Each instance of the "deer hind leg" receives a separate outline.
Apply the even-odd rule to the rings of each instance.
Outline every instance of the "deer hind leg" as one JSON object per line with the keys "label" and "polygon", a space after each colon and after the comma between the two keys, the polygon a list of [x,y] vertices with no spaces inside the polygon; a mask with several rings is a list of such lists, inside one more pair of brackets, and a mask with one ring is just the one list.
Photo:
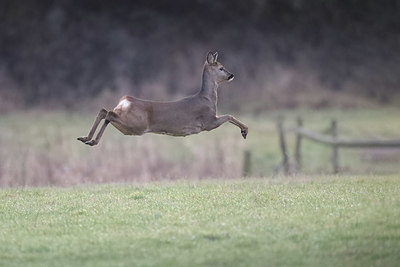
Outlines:
{"label": "deer hind leg", "polygon": [[93,136],[98,126],[102,119],[105,119],[107,114],[107,110],[105,110],[104,108],[100,110],[89,133],[88,136],[78,137],[77,140],[81,141],[84,143],[92,139]]}
{"label": "deer hind leg", "polygon": [[215,119],[208,128],[207,130],[211,130],[216,128],[226,122],[229,122],[235,125],[241,129],[241,133],[244,139],[246,139],[248,132],[248,127],[244,124],[231,115],[223,115],[215,118]]}
{"label": "deer hind leg", "polygon": [[84,143],[91,146],[97,145],[99,142],[106,128],[109,123],[114,121],[118,121],[119,117],[117,114],[112,111],[108,111],[105,117],[105,120],[97,135],[95,139],[89,140]]}

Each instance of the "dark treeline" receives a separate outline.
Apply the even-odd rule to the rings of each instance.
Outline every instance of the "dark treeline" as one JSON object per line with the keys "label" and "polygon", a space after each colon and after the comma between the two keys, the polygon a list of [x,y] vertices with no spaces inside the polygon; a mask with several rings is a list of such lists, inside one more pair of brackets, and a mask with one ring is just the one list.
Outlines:
{"label": "dark treeline", "polygon": [[[375,1],[371,0],[274,0],[220,1],[208,0],[186,1],[82,1],[78,0],[52,1],[11,1],[1,0],[0,6],[0,95],[3,106],[13,101],[33,106],[55,102],[67,108],[82,99],[99,96],[104,91],[130,94],[156,99],[169,99],[194,92],[200,83],[200,73],[206,52],[210,50],[218,50],[221,60],[237,77],[230,90],[221,93],[233,95],[222,104],[228,108],[239,109],[243,99],[259,110],[284,106],[293,107],[303,104],[320,106],[329,105],[333,95],[354,95],[383,103],[394,103],[398,100],[392,96],[399,91],[400,79],[400,0]],[[311,92],[315,95],[326,95],[312,100],[307,96]]]}

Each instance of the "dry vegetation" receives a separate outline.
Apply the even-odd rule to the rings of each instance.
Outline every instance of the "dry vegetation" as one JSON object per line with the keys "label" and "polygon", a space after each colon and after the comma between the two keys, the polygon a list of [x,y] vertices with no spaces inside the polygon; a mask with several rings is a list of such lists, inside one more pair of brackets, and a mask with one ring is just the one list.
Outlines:
{"label": "dry vegetation", "polygon": [[[85,183],[98,183],[144,181],[167,179],[237,178],[242,177],[243,154],[245,150],[251,151],[251,176],[272,176],[277,165],[281,160],[275,123],[276,116],[283,113],[286,117],[286,124],[293,123],[295,116],[302,114],[306,128],[325,133],[330,126],[329,119],[334,117],[338,119],[340,136],[356,138],[375,138],[392,139],[397,137],[400,130],[398,125],[394,123],[400,114],[399,109],[355,110],[336,110],[319,111],[289,111],[265,114],[258,117],[238,116],[249,125],[250,133],[245,141],[237,128],[229,124],[222,126],[216,130],[182,138],[150,134],[140,136],[124,136],[113,127],[108,127],[99,145],[95,147],[89,147],[77,141],[76,137],[86,134],[92,124],[96,112],[75,113],[39,111],[24,112],[0,116],[0,187],[21,186],[56,185],[67,186]],[[386,174],[399,172],[400,151],[396,149],[341,149],[339,152],[340,166],[343,172],[357,174],[375,173]],[[305,140],[302,148],[303,162],[303,172],[307,174],[331,173],[332,169],[330,162],[331,149]],[[288,135],[289,154],[293,157],[294,149],[294,135]]]}
{"label": "dry vegetation", "polygon": [[84,145],[77,141],[76,137],[88,130],[91,124],[90,116],[83,117],[76,114],[72,116],[61,113],[51,114],[40,112],[34,112],[9,116],[2,119],[2,132],[0,136],[0,186],[31,185],[72,185],[84,183],[95,183],[168,179],[175,179],[185,177],[197,178],[216,177],[239,177],[241,173],[241,162],[243,142],[239,132],[225,131],[224,135],[205,134],[188,138],[175,138],[166,136],[148,135],[140,137],[123,137],[114,127],[109,127],[100,145],[94,148]]}

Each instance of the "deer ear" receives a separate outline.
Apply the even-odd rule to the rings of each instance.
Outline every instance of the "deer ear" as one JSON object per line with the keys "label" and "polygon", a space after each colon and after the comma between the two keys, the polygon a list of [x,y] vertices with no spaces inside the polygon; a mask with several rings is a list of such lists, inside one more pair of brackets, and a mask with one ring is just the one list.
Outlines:
{"label": "deer ear", "polygon": [[218,53],[219,52],[215,52],[213,55],[214,61],[215,63],[217,61]]}
{"label": "deer ear", "polygon": [[212,51],[208,52],[207,56],[206,60],[207,58],[207,63],[209,64],[213,64],[214,62],[214,56],[212,52],[210,52]]}

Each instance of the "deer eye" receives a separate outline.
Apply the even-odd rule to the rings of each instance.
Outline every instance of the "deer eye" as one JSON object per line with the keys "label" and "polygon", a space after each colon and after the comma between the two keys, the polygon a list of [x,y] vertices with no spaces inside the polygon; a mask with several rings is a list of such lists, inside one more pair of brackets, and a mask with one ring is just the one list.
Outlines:
{"label": "deer eye", "polygon": [[223,70],[222,66],[221,68],[219,68],[220,71],[224,71]]}

